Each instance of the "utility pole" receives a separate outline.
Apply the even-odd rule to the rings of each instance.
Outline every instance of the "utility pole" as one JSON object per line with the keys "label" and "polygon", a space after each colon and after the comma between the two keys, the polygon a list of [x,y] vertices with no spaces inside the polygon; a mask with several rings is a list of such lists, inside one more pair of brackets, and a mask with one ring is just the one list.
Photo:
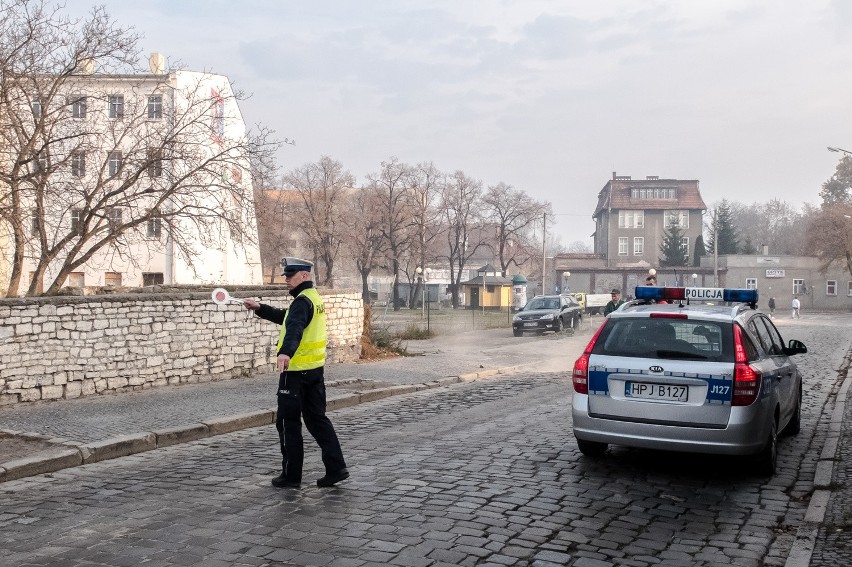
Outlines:
{"label": "utility pole", "polygon": [[717,216],[717,212],[714,208],[713,217],[713,233],[714,255],[714,287],[719,287],[718,280],[718,235]]}
{"label": "utility pole", "polygon": [[546,213],[544,213],[543,218],[543,239],[542,248],[542,295],[546,294],[545,288],[546,260]]}

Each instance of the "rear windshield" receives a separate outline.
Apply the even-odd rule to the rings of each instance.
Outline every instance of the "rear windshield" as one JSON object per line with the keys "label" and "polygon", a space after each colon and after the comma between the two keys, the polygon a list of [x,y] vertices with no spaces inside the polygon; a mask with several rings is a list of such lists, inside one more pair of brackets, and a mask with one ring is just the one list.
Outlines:
{"label": "rear windshield", "polygon": [[607,320],[604,328],[594,346],[592,353],[602,355],[649,358],[662,358],[730,362],[734,361],[732,330],[731,323],[669,318],[618,318]]}

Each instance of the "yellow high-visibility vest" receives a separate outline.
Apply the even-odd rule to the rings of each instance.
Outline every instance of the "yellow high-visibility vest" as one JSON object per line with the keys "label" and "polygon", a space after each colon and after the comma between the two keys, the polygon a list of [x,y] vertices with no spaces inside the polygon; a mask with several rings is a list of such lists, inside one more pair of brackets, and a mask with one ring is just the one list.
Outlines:
{"label": "yellow high-visibility vest", "polygon": [[[305,297],[310,300],[313,307],[313,316],[310,322],[304,330],[302,338],[296,351],[290,361],[288,371],[299,371],[313,369],[323,366],[325,362],[327,340],[325,308],[321,298],[315,288],[305,288],[297,297]],[[289,308],[279,333],[277,348],[280,352],[286,333],[286,323],[290,313]]]}

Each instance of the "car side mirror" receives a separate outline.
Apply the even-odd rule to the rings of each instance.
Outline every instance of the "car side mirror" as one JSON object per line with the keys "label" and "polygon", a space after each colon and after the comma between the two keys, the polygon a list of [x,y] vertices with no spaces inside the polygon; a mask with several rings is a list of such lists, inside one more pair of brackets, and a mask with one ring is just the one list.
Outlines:
{"label": "car side mirror", "polygon": [[807,347],[802,342],[798,340],[793,339],[788,342],[788,345],[785,349],[785,354],[788,356],[807,353]]}

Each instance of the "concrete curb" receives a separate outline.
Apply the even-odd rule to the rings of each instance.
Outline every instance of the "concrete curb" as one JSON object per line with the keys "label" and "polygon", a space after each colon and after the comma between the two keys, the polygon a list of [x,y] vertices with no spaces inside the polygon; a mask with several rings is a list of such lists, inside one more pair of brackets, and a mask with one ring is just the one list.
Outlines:
{"label": "concrete curb", "polygon": [[[275,408],[260,411],[208,419],[200,423],[114,437],[88,444],[69,442],[63,439],[50,439],[65,445],[54,450],[44,451],[41,455],[0,463],[0,483],[52,472],[71,467],[99,462],[223,434],[275,423]],[[334,394],[327,399],[327,411],[333,411],[404,394],[452,385],[514,372],[531,365],[523,365],[490,370],[439,379],[432,382],[417,384],[397,385],[349,393]],[[4,432],[26,438],[49,439],[41,434],[8,431]]]}
{"label": "concrete curb", "polygon": [[849,358],[845,360],[847,374],[835,399],[830,420],[826,440],[816,467],[814,479],[814,491],[812,495],[802,524],[797,531],[796,538],[784,567],[809,567],[820,525],[824,522],[828,506],[833,489],[832,483],[834,464],[838,457],[837,453],[840,439],[848,392],[852,383],[852,377],[849,373]]}

